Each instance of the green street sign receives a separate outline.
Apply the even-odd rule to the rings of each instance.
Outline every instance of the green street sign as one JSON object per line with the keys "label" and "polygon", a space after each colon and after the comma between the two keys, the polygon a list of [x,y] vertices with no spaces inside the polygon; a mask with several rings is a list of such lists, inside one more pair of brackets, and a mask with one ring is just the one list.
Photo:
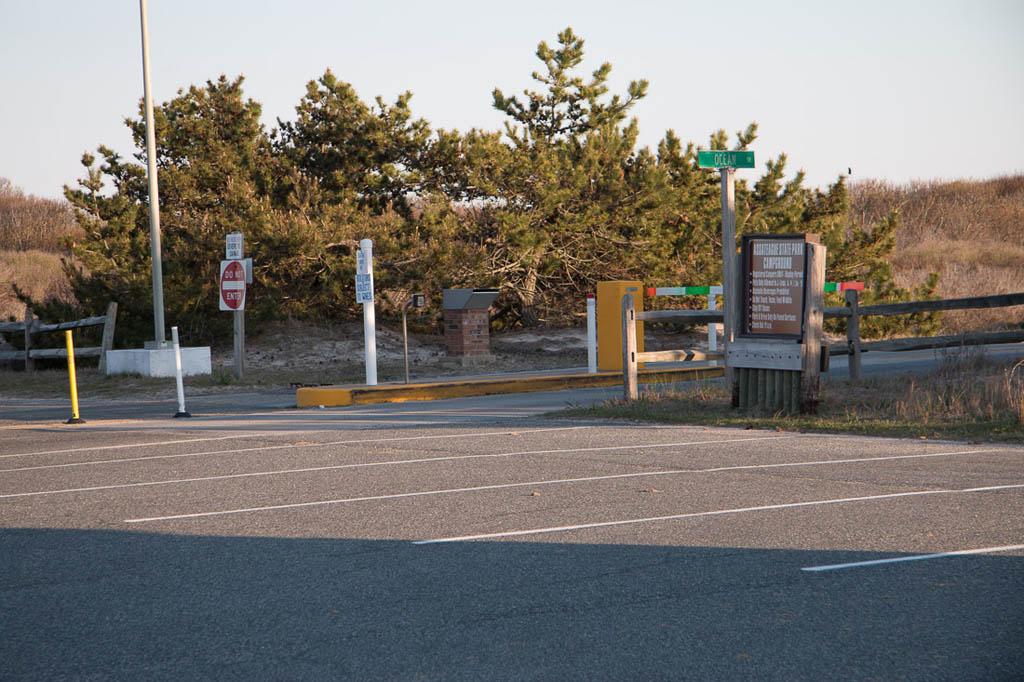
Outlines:
{"label": "green street sign", "polygon": [[701,168],[755,168],[754,151],[698,151],[698,166]]}

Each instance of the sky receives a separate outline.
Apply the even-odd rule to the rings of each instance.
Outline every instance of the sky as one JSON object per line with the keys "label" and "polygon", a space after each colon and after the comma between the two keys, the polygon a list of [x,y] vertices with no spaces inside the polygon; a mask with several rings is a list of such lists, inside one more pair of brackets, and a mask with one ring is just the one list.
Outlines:
{"label": "sky", "polygon": [[[757,178],[768,160],[787,154],[787,178],[802,168],[808,186],[824,188],[849,171],[853,181],[870,179],[894,182],[988,178],[1024,172],[1024,3],[1019,0],[757,1],[557,0],[493,3],[482,0],[351,2],[320,0],[148,0],[152,82],[156,104],[172,99],[178,91],[219,77],[245,75],[245,95],[261,103],[266,129],[291,119],[308,83],[329,68],[369,103],[380,94],[388,103],[409,89],[413,114],[442,129],[501,129],[505,117],[492,107],[492,90],[498,86],[507,95],[535,87],[529,75],[543,66],[534,55],[539,42],[557,45],[557,34],[569,25],[585,42],[587,75],[605,61],[612,63],[611,91],[624,93],[630,80],[649,79],[649,95],[631,110],[640,123],[640,144],[654,148],[670,128],[683,140],[706,146],[710,134],[724,128],[731,137],[757,121],[756,170],[739,170],[739,177]],[[136,152],[123,119],[137,116],[143,88],[139,2],[135,0],[0,0],[0,174],[26,193],[54,199],[83,176],[80,158],[103,143],[127,157]]]}

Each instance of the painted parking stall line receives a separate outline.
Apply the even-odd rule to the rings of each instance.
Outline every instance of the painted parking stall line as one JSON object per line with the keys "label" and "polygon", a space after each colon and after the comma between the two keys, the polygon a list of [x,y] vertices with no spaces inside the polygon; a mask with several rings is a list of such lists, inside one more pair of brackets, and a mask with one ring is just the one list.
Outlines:
{"label": "painted parking stall line", "polygon": [[912,555],[865,561],[807,567],[800,569],[806,572],[822,572],[875,566],[905,562],[975,555],[1000,553],[1024,550],[1024,544],[1017,544],[983,548],[951,551],[940,553]]}
{"label": "painted parking stall line", "polygon": [[561,484],[648,477],[676,473],[686,473],[681,471],[662,471],[658,472],[642,472],[586,477],[510,483],[427,491],[388,494],[265,506],[206,512],[201,512],[133,519],[127,519],[123,522],[132,524],[189,519],[258,512],[288,510],[301,508],[371,501],[382,501],[416,497],[434,496],[527,487],[537,487]]}
{"label": "painted parking stall line", "polygon": [[620,526],[736,514],[770,511],[795,508],[864,502],[934,495],[964,494],[1024,488],[1024,484],[1005,485],[953,490],[944,489],[913,491],[900,493],[777,504],[690,513],[604,522],[583,523],[579,524],[451,537],[414,541],[414,545],[425,545],[496,539]]}
{"label": "painted parking stall line", "polygon": [[[512,434],[511,430],[477,434],[453,434],[361,439],[321,442],[297,443],[226,450],[208,451],[193,453],[183,453],[100,460],[87,460],[67,463],[0,469],[0,473],[32,471],[36,470],[101,465],[208,456],[208,457],[288,449],[297,449],[315,447],[325,447],[406,441],[460,438],[489,437]],[[581,429],[594,427],[561,427],[549,429],[525,430],[515,432],[525,434],[549,431]]]}
{"label": "painted parking stall line", "polygon": [[0,460],[37,456],[86,452],[90,451],[111,450],[146,447],[150,447],[218,441],[252,437],[254,434],[236,434],[227,436],[209,437],[173,440],[150,442],[142,442],[111,445],[82,447],[56,450],[28,452],[0,455]]}
{"label": "painted parking stall line", "polygon": [[[585,449],[530,451],[466,455],[457,455],[374,462],[367,462],[220,475],[72,488],[0,494],[0,499],[77,493],[213,481],[319,472],[335,470],[436,463],[466,460],[536,455],[563,454],[594,451],[599,449]],[[724,473],[724,472],[810,466],[820,466],[960,456],[999,452],[997,449],[966,451],[829,460],[802,461],[757,465],[740,465],[699,469],[683,469],[660,472],[651,475]],[[684,443],[659,444],[652,446],[631,446],[613,447],[608,449],[638,449],[646,447],[690,446],[702,444],[735,442],[734,441],[699,441]],[[765,439],[739,439],[738,442],[753,440],[782,440],[774,437]]]}

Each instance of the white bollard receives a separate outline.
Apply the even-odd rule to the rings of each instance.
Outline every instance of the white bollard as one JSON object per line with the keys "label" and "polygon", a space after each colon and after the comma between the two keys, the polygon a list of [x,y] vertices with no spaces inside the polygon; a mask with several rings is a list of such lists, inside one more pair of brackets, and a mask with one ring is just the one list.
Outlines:
{"label": "white bollard", "polygon": [[175,360],[175,370],[177,394],[178,406],[178,411],[174,416],[175,418],[190,417],[192,416],[186,411],[183,385],[181,356],[178,331],[178,329],[175,325],[171,330],[172,334],[172,341]]}
{"label": "white bollard", "polygon": [[[709,322],[707,326],[708,332],[708,349],[709,353],[717,352],[717,328],[715,322]],[[717,294],[712,290],[708,297],[708,303],[707,310],[712,311],[717,309]],[[712,360],[708,363],[712,366],[717,366],[717,360]]]}
{"label": "white bollard", "polygon": [[587,294],[587,342],[588,364],[588,373],[593,374],[597,373],[597,351],[596,328],[596,299],[594,294]]}
{"label": "white bollard", "polygon": [[[377,375],[377,365],[375,335],[375,303],[371,301],[363,304],[364,337],[366,384],[370,386],[376,386],[378,382]],[[373,267],[372,253],[373,243],[371,239],[364,239],[359,243],[365,259],[366,272],[361,274],[370,274],[372,283]]]}

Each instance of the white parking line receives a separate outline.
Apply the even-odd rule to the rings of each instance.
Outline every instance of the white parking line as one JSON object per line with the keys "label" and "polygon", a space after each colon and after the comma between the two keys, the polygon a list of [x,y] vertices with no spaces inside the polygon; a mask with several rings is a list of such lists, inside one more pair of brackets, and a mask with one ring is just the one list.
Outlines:
{"label": "white parking line", "polygon": [[809,567],[805,567],[800,570],[810,572],[819,572],[873,566],[886,564],[960,556],[1006,552],[1024,549],[1024,544],[954,551],[941,553],[905,556],[874,560]]}
{"label": "white parking line", "polygon": [[137,457],[102,460],[93,460],[56,464],[4,469],[0,469],[0,473],[32,471],[36,470],[134,462],[206,456],[216,456],[285,449],[373,443],[434,439],[489,437],[502,435],[535,433],[540,432],[595,428],[591,426],[567,427],[523,430],[505,430],[496,432],[469,434],[455,434],[364,439],[322,442],[299,443],[238,449]]}
{"label": "white parking line", "polygon": [[[0,499],[63,494],[200,482],[316,472],[334,470],[430,463],[462,460],[596,451],[605,450],[630,449],[699,445],[709,443],[720,443],[769,440],[779,440],[783,437],[708,441],[700,441],[642,446],[617,446],[563,450],[547,450],[467,455],[460,455],[323,466],[177,479],[50,490],[0,494]],[[969,451],[843,459],[839,460],[823,460],[756,465],[742,465],[701,469],[690,469],[659,472],[659,475],[717,473],[732,471],[855,463],[956,456],[996,452],[996,450],[976,450]]]}
{"label": "white parking line", "polygon": [[491,533],[416,541],[412,544],[423,545],[503,538],[608,527],[723,515],[835,504],[840,504],[917,496],[970,493],[1020,488],[1024,488],[1024,484],[1013,484],[978,488],[951,490],[941,489],[847,498],[843,498],[720,510],[605,522],[586,523],[573,525]]}
{"label": "white parking line", "polygon": [[0,455],[0,459],[5,459],[38,455],[64,454],[100,450],[109,450],[140,447],[183,444],[252,437],[253,434],[237,434],[228,436],[197,438],[180,440],[149,442],[87,447],[73,448],[60,450],[42,451]]}
{"label": "white parking line", "polygon": [[428,491],[348,498],[227,510],[133,519],[126,519],[124,523],[139,523],[186,519],[266,511],[272,511],[357,502],[388,500],[424,496],[472,492],[523,487],[534,487],[558,484],[653,476],[679,472],[666,472],[644,472],[577,478],[514,483]]}

